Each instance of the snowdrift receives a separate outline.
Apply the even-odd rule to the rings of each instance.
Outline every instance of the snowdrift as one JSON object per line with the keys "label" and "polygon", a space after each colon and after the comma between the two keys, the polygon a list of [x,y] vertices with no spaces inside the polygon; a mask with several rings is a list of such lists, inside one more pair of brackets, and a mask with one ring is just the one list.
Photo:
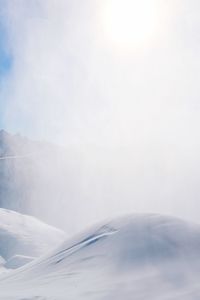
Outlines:
{"label": "snowdrift", "polygon": [[12,211],[0,208],[0,256],[6,261],[4,265],[9,268],[16,268],[23,265],[28,262],[29,262],[35,258],[40,256],[52,249],[58,246],[67,236],[62,231],[57,229],[42,222],[33,217],[25,215]]}
{"label": "snowdrift", "polygon": [[[55,250],[45,256],[1,279],[0,290],[0,299],[8,300],[31,299],[39,299],[64,300],[68,299],[73,300],[108,300],[112,299],[119,300],[152,300],[156,299],[193,300],[200,299],[200,287],[199,283],[200,269],[200,226],[188,223],[175,218],[155,215],[132,215],[99,225],[67,241]],[[13,294],[10,290],[11,285]]]}

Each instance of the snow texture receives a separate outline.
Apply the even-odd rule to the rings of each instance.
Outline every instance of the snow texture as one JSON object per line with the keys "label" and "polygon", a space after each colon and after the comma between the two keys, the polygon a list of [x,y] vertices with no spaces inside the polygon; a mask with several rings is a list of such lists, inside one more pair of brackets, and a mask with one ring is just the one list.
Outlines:
{"label": "snow texture", "polygon": [[134,215],[101,224],[65,242],[55,250],[25,266],[1,278],[0,289],[0,300],[26,300],[30,299],[51,300],[109,300],[113,299],[118,300],[195,300],[200,299],[199,277],[200,273],[200,226],[174,218],[156,215]]}
{"label": "snow texture", "polygon": [[26,262],[30,261],[31,257],[38,257],[52,249],[58,246],[66,237],[65,233],[36,219],[36,218],[5,209],[0,208],[0,255],[3,259],[7,261],[6,266],[14,267],[22,265]]}

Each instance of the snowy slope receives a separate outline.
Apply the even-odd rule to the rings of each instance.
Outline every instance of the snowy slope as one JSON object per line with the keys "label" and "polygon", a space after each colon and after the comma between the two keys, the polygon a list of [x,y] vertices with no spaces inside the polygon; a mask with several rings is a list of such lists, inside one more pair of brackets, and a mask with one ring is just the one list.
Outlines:
{"label": "snowy slope", "polygon": [[7,261],[6,266],[9,267],[16,267],[22,265],[31,260],[35,257],[39,257],[41,255],[58,246],[66,237],[66,236],[62,231],[57,229],[42,222],[33,217],[25,215],[12,211],[0,208],[0,256],[4,258]]}
{"label": "snowy slope", "polygon": [[[187,223],[178,219],[154,215],[134,215],[102,224],[68,241],[44,257],[18,270],[11,275],[1,279],[0,288],[0,299],[9,300],[33,299],[70,300],[109,300],[113,299],[118,300],[167,300],[193,300],[200,299],[200,286],[199,282],[200,270],[200,226]],[[10,292],[9,287],[13,286]]]}

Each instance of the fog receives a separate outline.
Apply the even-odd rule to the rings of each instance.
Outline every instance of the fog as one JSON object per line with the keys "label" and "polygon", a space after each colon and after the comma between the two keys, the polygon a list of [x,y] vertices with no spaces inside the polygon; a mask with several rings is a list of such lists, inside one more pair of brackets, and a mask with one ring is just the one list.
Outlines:
{"label": "fog", "polygon": [[[74,231],[101,219],[128,212],[155,212],[173,215],[199,221],[199,208],[200,145],[199,130],[200,122],[199,87],[200,60],[199,56],[200,4],[197,0],[153,1],[159,4],[159,29],[148,44],[130,49],[120,49],[110,41],[105,31],[104,20],[104,6],[106,1],[89,0],[53,1],[0,0],[0,16],[7,39],[7,50],[12,58],[12,68],[1,80],[0,102],[1,106],[1,118],[5,129],[13,133],[19,133],[35,140],[47,141],[59,145],[64,150],[56,152],[56,156],[45,152],[37,165],[38,173],[46,180],[45,194],[34,194],[35,177],[29,174],[25,162],[24,167],[25,173],[20,170],[16,176],[24,174],[30,189],[27,199],[33,212],[50,223],[62,227],[70,227],[70,231]],[[58,188],[62,182],[61,196],[52,200],[53,181],[56,187],[53,196],[58,192]],[[47,182],[50,176],[50,189]]]}

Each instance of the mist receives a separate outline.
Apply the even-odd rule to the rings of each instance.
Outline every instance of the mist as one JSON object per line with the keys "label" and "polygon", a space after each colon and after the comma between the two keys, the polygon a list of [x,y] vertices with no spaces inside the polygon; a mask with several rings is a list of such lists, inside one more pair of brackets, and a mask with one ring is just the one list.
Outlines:
{"label": "mist", "polygon": [[103,16],[103,8],[106,1],[89,0],[57,1],[14,1],[0,0],[0,16],[7,38],[7,50],[12,58],[12,68],[1,81],[0,99],[3,127],[13,133],[19,133],[32,139],[59,145],[59,150],[47,150],[34,156],[34,172],[28,172],[26,161],[21,165],[16,177],[28,186],[27,192],[28,213],[36,215],[52,224],[72,232],[97,221],[127,212],[152,212],[170,214],[199,222],[199,206],[200,146],[199,130],[200,122],[199,87],[200,64],[199,53],[200,3],[194,0],[159,1],[160,11],[160,27],[156,35],[148,45],[132,50],[119,49],[109,41],[104,29]]}

